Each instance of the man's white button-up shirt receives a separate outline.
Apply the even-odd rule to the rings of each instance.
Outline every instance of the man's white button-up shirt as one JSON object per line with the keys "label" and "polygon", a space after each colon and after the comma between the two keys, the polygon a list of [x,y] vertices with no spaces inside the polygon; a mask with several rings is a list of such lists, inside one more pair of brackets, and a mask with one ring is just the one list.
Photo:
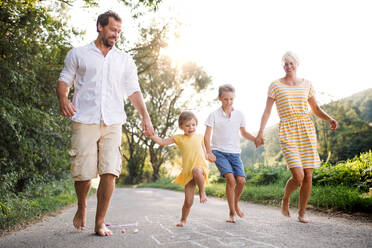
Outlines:
{"label": "man's white button-up shirt", "polygon": [[72,118],[73,121],[79,122],[85,124],[99,124],[101,120],[107,125],[124,123],[126,119],[126,115],[124,111],[124,95],[130,96],[135,92],[140,90],[137,74],[137,68],[131,56],[113,47],[112,47],[105,57],[100,50],[96,47],[94,42],[84,46],[71,49],[66,56],[64,68],[60,74],[59,81],[65,82],[69,87],[74,86],[73,104],[77,111]]}

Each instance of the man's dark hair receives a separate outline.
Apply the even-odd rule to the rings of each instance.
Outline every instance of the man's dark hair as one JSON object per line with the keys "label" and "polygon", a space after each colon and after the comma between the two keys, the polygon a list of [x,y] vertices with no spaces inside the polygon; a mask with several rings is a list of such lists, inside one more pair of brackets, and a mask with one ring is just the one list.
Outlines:
{"label": "man's dark hair", "polygon": [[109,17],[113,17],[116,21],[122,22],[121,18],[120,17],[118,14],[111,10],[110,10],[98,16],[97,22],[96,27],[97,25],[97,32],[99,32],[98,26],[99,24],[103,27],[102,28],[106,26],[109,22]]}

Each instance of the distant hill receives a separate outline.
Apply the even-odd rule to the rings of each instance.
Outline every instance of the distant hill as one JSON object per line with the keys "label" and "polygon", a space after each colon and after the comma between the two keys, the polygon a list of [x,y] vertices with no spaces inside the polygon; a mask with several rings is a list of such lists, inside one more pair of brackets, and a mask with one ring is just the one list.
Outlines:
{"label": "distant hill", "polygon": [[362,91],[352,95],[349,97],[339,100],[340,101],[347,101],[351,100],[352,101],[356,104],[361,112],[361,114],[362,118],[370,123],[372,122],[372,88],[369,88],[369,89]]}
{"label": "distant hill", "polygon": [[[357,93],[345,98],[322,105],[321,108],[323,109],[339,122],[339,127],[336,131],[332,131],[329,127],[328,123],[318,118],[313,117],[314,122],[317,130],[317,135],[319,146],[318,150],[322,161],[329,161],[333,163],[344,160],[353,158],[361,153],[372,149],[372,88]],[[247,165],[258,163],[262,163],[270,165],[273,164],[283,163],[283,157],[280,148],[278,134],[278,124],[266,129],[264,134],[265,138],[265,143],[264,148],[256,150],[254,146],[249,144],[249,142],[242,142],[242,160]]]}

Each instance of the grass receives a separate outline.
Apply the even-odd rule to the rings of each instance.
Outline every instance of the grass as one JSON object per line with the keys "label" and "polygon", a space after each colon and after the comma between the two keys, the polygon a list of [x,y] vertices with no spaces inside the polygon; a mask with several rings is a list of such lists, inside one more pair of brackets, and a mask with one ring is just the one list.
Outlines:
{"label": "grass", "polygon": [[[371,213],[372,205],[372,196],[363,196],[362,192],[355,188],[344,186],[331,186],[313,186],[312,194],[310,199],[309,204],[318,209],[325,210],[335,210],[350,213],[356,212]],[[281,183],[273,183],[275,184],[259,185],[247,184],[241,196],[241,200],[264,204],[279,206],[282,198],[285,184]],[[140,187],[149,187],[160,188],[183,191],[183,187],[171,183],[172,179],[164,178],[155,182],[137,185]],[[207,195],[222,198],[226,198],[225,189],[225,183],[214,183],[206,186],[206,191]],[[290,204],[293,207],[298,207],[299,193],[298,189],[292,194]]]}
{"label": "grass", "polygon": [[[77,201],[72,179],[68,178],[60,181],[55,181],[49,184],[39,186],[31,192],[16,195],[14,194],[5,196],[1,196],[0,203],[0,235],[7,231],[11,230],[22,224],[38,219],[45,215],[56,211]],[[91,194],[95,192],[95,190],[91,190]]]}

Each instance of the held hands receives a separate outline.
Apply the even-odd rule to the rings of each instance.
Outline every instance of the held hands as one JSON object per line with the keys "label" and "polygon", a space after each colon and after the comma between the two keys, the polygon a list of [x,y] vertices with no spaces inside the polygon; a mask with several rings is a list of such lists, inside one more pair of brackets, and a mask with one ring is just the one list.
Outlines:
{"label": "held hands", "polygon": [[338,128],[338,122],[335,120],[331,118],[328,122],[329,122],[331,129],[334,130]]}
{"label": "held hands", "polygon": [[65,98],[60,99],[59,103],[60,107],[61,114],[66,117],[70,117],[74,116],[74,115],[77,111],[73,104],[69,101],[67,97]]}
{"label": "held hands", "polygon": [[256,148],[257,148],[264,144],[264,140],[263,136],[259,134],[256,138],[255,141]]}
{"label": "held hands", "polygon": [[147,137],[148,137],[152,138],[155,134],[154,131],[150,118],[142,118],[142,124],[141,122],[142,130],[143,134]]}
{"label": "held hands", "polygon": [[207,155],[206,159],[211,162],[215,162],[216,160],[216,159],[215,155],[211,152],[207,152],[206,157]]}

